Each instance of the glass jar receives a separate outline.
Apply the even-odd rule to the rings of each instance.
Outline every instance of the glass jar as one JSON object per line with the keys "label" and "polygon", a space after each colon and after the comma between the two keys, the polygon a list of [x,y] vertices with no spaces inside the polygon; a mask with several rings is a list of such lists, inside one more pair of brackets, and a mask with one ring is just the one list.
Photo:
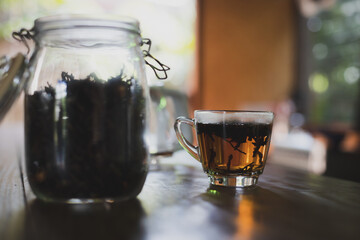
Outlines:
{"label": "glass jar", "polygon": [[114,201],[132,198],[140,193],[147,175],[149,154],[147,142],[149,91],[146,83],[144,53],[140,48],[142,41],[138,21],[126,18],[97,18],[80,15],[47,17],[36,19],[31,38],[35,40],[35,49],[28,64],[25,94],[25,151],[27,176],[32,189],[38,198],[50,201],[75,202]]}

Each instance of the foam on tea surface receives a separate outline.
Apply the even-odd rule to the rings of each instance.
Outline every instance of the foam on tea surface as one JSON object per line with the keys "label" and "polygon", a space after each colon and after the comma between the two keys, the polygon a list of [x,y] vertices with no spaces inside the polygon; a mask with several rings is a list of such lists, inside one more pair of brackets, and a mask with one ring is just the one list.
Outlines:
{"label": "foam on tea surface", "polygon": [[206,111],[198,110],[196,111],[195,112],[195,118],[196,118],[198,122],[205,123],[224,123],[233,122],[250,123],[248,122],[256,123],[260,123],[269,124],[272,122],[273,118],[273,114],[269,114],[269,112],[265,112],[237,111],[232,112],[230,111]]}

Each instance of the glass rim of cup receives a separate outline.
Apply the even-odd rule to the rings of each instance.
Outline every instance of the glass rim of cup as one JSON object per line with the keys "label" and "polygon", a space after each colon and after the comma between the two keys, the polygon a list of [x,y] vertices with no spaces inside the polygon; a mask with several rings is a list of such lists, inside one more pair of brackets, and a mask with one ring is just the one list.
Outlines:
{"label": "glass rim of cup", "polygon": [[235,121],[236,122],[244,123],[248,122],[263,123],[269,124],[272,123],[275,117],[274,113],[269,111],[255,111],[235,110],[195,110],[194,112],[195,122],[210,123],[231,122]]}
{"label": "glass rim of cup", "polygon": [[196,113],[199,112],[199,113],[203,112],[220,113],[253,113],[257,114],[255,113],[264,114],[270,114],[274,115],[274,112],[270,111],[265,111],[249,110],[197,110],[193,111]]}

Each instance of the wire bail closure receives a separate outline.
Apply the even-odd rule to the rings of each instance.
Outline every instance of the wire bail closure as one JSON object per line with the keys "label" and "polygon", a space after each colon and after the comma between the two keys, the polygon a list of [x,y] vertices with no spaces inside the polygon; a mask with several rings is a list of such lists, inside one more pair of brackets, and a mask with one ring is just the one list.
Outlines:
{"label": "wire bail closure", "polygon": [[[150,54],[151,47],[152,41],[148,38],[142,38],[141,41],[140,46],[148,45],[147,49],[143,49],[142,51],[144,58],[145,62],[154,72],[154,73],[159,80],[164,80],[168,78],[167,71],[171,70],[168,66],[160,62],[160,61]],[[24,28],[21,28],[18,32],[14,32],[12,33],[12,37],[16,40],[23,43],[26,46],[27,50],[27,55],[30,51],[30,48],[28,42],[27,44],[27,40],[33,40],[35,35],[35,31],[34,27],[29,30]],[[159,67],[156,66],[145,59],[147,57],[151,59],[156,62],[159,66]],[[160,76],[158,72],[163,72],[165,76]]]}
{"label": "wire bail closure", "polygon": [[[170,67],[162,63],[157,59],[150,54],[151,46],[152,43],[150,39],[148,38],[142,38],[141,46],[146,45],[148,46],[148,48],[144,50],[142,50],[144,56],[145,63],[149,66],[151,67],[155,74],[158,79],[163,80],[167,79],[168,75],[167,76],[167,71],[170,70]],[[160,68],[150,63],[145,59],[147,57],[148,57],[155,61],[160,67]],[[164,74],[164,76],[163,77],[159,76],[158,72],[163,72]]]}
{"label": "wire bail closure", "polygon": [[20,31],[12,33],[12,37],[16,40],[23,43],[26,46],[27,50],[27,55],[30,51],[30,48],[26,40],[33,40],[33,39],[35,35],[34,26],[33,28],[29,30],[24,28],[21,28]]}

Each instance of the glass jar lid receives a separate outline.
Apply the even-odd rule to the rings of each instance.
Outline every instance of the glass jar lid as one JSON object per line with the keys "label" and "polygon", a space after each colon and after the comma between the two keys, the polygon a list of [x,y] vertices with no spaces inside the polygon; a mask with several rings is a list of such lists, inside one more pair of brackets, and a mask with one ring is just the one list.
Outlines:
{"label": "glass jar lid", "polygon": [[35,34],[42,32],[61,29],[78,28],[84,27],[99,28],[108,28],[117,29],[134,33],[140,35],[140,31],[139,22],[135,19],[129,17],[125,17],[113,15],[98,15],[76,14],[69,14],[65,15],[59,15],[43,17],[39,18],[35,20],[34,29]]}

